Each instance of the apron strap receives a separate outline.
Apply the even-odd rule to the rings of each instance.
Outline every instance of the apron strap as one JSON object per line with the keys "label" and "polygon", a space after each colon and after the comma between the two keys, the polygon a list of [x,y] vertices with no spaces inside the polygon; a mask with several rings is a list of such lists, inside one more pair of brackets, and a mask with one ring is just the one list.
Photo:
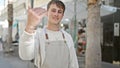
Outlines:
{"label": "apron strap", "polygon": [[[44,28],[45,36],[47,40],[49,39],[48,35],[46,31],[46,28]],[[65,44],[66,42],[64,33],[60,30],[62,34]]]}

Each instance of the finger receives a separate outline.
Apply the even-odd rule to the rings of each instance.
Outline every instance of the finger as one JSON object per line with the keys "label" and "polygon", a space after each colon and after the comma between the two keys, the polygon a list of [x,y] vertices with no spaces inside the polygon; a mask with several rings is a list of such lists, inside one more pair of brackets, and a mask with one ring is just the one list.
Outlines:
{"label": "finger", "polygon": [[28,6],[27,10],[28,14],[31,10],[30,6]]}
{"label": "finger", "polygon": [[37,13],[42,13],[46,12],[46,10],[40,7],[36,7],[38,8],[34,8],[33,11],[35,11]]}
{"label": "finger", "polygon": [[39,12],[37,13],[39,16],[44,14],[45,16],[46,14],[46,12]]}
{"label": "finger", "polygon": [[39,19],[41,19],[47,15],[44,13],[39,15],[38,14]]}
{"label": "finger", "polygon": [[29,7],[28,5],[28,10],[31,9],[30,5]]}

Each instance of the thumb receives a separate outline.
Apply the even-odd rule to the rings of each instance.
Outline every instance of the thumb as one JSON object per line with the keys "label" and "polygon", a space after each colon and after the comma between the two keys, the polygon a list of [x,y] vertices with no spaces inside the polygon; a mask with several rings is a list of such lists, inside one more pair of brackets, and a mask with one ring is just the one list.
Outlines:
{"label": "thumb", "polygon": [[28,10],[32,8],[31,7],[29,4],[28,9]]}

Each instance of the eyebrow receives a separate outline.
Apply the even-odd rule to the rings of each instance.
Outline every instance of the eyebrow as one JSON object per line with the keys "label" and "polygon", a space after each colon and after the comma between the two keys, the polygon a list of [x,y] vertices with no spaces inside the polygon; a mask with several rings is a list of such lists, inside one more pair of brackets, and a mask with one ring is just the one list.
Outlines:
{"label": "eyebrow", "polygon": [[[57,11],[62,11],[63,13],[63,9],[61,8]],[[56,10],[56,8],[52,8],[51,10]]]}

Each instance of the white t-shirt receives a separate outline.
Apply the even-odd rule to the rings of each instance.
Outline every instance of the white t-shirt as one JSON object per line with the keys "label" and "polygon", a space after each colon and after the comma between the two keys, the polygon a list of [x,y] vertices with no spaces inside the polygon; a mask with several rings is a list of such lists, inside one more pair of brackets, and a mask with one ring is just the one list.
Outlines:
{"label": "white t-shirt", "polygon": [[54,31],[46,29],[46,33],[48,34],[48,40],[51,41],[63,40],[63,36],[61,31]]}

